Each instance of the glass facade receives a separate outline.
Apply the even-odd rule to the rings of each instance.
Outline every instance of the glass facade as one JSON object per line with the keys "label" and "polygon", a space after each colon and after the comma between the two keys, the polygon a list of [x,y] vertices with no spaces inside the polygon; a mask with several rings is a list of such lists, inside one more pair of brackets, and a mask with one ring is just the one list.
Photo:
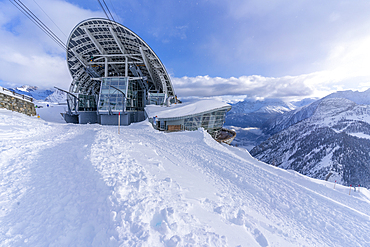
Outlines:
{"label": "glass facade", "polygon": [[[99,98],[99,102],[98,111],[105,111],[109,112],[116,111],[125,111],[125,104],[128,86],[128,82],[126,77],[120,78],[108,77],[103,79],[101,85]],[[121,90],[124,94],[124,95],[120,92]]]}
{"label": "glass facade", "polygon": [[77,94],[73,94],[74,96],[67,94],[67,102],[70,110],[75,112],[77,107],[77,111],[95,111],[97,110],[96,99],[96,95]]}
{"label": "glass facade", "polygon": [[228,110],[224,109],[222,110],[214,111],[214,112],[196,115],[192,117],[186,118],[184,120],[184,129],[187,130],[196,130],[201,127],[202,127],[208,131],[211,135],[215,132],[221,129],[224,123],[225,117],[227,111]]}
{"label": "glass facade", "polygon": [[165,93],[148,93],[149,100],[149,104],[154,105],[160,105],[164,103],[165,97]]}
{"label": "glass facade", "polygon": [[96,111],[97,109],[95,98],[95,96],[93,95],[78,94],[78,111]]}
{"label": "glass facade", "polygon": [[141,89],[140,84],[137,80],[129,80],[125,77],[107,77],[102,80],[99,98],[99,111],[113,112],[132,111],[142,111],[145,106],[145,92]]}
{"label": "glass facade", "polygon": [[126,111],[131,111],[144,110],[145,104],[145,97],[144,92],[141,88],[139,83],[138,80],[130,80],[128,84],[127,97]]}
{"label": "glass facade", "polygon": [[69,94],[67,94],[67,103],[70,111],[74,111],[76,110],[76,106],[77,102],[76,98]]}
{"label": "glass facade", "polygon": [[189,130],[191,131],[196,130],[202,127],[210,134],[214,137],[222,128],[225,120],[226,112],[232,107],[228,106],[230,107],[225,107],[217,109],[214,109],[214,111],[209,111],[188,116],[169,118],[159,118],[154,121],[154,118],[150,118],[149,121],[153,124],[154,128],[165,131],[172,131]]}

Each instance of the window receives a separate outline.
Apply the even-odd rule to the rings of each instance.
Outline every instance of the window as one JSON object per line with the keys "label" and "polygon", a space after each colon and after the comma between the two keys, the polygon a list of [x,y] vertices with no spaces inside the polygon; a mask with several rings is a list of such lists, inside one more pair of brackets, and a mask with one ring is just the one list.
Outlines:
{"label": "window", "polygon": [[150,93],[148,94],[149,100],[149,104],[158,105],[160,105],[164,103],[165,97],[165,93]]}
{"label": "window", "polygon": [[[143,110],[145,103],[145,96],[144,92],[141,88],[139,82],[136,80],[130,80],[128,81],[126,77],[108,77],[104,78],[101,84],[99,100],[99,111],[106,111],[110,112],[115,111],[134,111]],[[124,94],[120,93],[121,90]]]}
{"label": "window", "polygon": [[[124,109],[125,97],[127,93],[127,78],[123,77],[124,78],[119,78],[113,77],[115,78],[103,78],[102,85],[101,83],[101,88],[99,100],[99,111],[122,111],[126,109]],[[124,94],[124,95],[120,92],[121,90]]]}
{"label": "window", "polygon": [[215,111],[210,113],[202,114],[187,118],[184,119],[184,129],[189,130],[196,130],[201,127],[202,127],[208,131],[211,135],[218,131],[222,128],[225,118],[226,110],[218,110],[220,111]]}
{"label": "window", "polygon": [[78,94],[78,110],[81,111],[96,111],[97,105],[96,107],[95,96],[93,95]]}

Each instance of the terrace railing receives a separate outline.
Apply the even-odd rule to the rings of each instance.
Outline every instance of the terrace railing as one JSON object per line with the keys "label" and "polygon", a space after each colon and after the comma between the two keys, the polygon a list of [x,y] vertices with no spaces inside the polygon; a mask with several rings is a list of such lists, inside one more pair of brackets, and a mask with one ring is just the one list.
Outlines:
{"label": "terrace railing", "polygon": [[25,100],[27,100],[31,102],[33,102],[33,98],[22,94],[17,93],[13,91],[2,87],[2,91],[6,91],[11,93],[15,96],[19,97]]}

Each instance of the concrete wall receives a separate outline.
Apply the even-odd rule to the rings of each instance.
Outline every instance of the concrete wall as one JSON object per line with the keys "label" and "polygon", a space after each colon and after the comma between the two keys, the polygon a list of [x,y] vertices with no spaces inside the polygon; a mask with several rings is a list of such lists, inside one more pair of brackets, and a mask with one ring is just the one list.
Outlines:
{"label": "concrete wall", "polygon": [[36,112],[35,107],[33,103],[27,100],[22,99],[15,96],[5,94],[0,91],[0,108],[4,108],[10,110],[22,113],[31,116],[35,116]]}

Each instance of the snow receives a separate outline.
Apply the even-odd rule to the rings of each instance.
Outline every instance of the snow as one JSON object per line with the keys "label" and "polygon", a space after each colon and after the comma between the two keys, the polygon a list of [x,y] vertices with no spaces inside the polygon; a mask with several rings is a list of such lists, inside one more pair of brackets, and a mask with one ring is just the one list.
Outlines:
{"label": "snow", "polygon": [[61,114],[61,113],[65,113],[67,110],[67,105],[49,102],[39,101],[35,102],[36,106],[37,104],[36,112],[38,116],[42,119],[48,122],[61,123],[65,123],[65,121]]}
{"label": "snow", "polygon": [[66,102],[66,95],[58,90],[52,89],[39,89],[39,88],[35,86],[23,85],[24,86],[7,89],[13,91],[18,94],[21,94],[19,95],[15,95],[14,96],[12,92],[6,91],[5,91],[3,87],[0,86],[0,93],[6,94],[15,97],[22,99],[21,95],[26,95],[24,96],[30,97],[37,101],[43,101],[45,100],[51,102]]}
{"label": "snow", "polygon": [[4,88],[0,86],[0,93],[14,97],[20,99],[25,100],[22,96],[14,94],[11,92],[6,90],[6,88],[4,91]]}
{"label": "snow", "polygon": [[157,116],[159,118],[167,118],[180,117],[187,116],[204,112],[212,110],[226,107],[230,107],[230,105],[218,100],[198,100],[200,101],[182,103],[180,104],[173,104],[168,107],[167,106],[149,105],[145,106],[145,111],[150,118]]}
{"label": "snow", "polygon": [[37,100],[45,100],[45,98],[52,94],[55,90],[56,89],[41,89],[36,86],[24,85],[20,87],[11,88],[10,90],[14,91],[17,93],[26,95],[31,97]]}
{"label": "snow", "polygon": [[38,89],[36,86],[24,85],[23,86],[14,88],[14,90],[18,90],[20,91],[27,92],[34,91]]}
{"label": "snow", "polygon": [[362,133],[348,133],[348,134],[359,138],[370,139],[370,135]]}
{"label": "snow", "polygon": [[279,113],[281,114],[285,112],[293,110],[296,108],[293,104],[289,103],[287,103],[279,99],[273,98],[267,98],[263,100],[257,100],[249,98],[247,98],[240,102],[233,104],[233,107],[231,111],[234,113],[241,114],[246,114],[254,112],[267,113]]}
{"label": "snow", "polygon": [[45,101],[50,102],[67,102],[67,95],[66,93],[59,90],[55,90],[54,92],[45,98]]}
{"label": "snow", "polygon": [[362,92],[349,90],[345,91],[338,91],[331,94],[325,97],[324,98],[324,99],[333,98],[344,98],[354,102],[357,104],[364,105],[369,105],[370,103],[370,89],[368,89]]}
{"label": "snow", "polygon": [[[80,125],[52,122],[0,109],[0,246],[309,246],[370,246],[370,192],[364,188],[349,193],[349,188],[337,184],[335,188],[333,183],[309,178],[292,171],[286,171],[256,160],[244,149],[216,143],[205,130],[166,133],[157,131],[146,121],[121,128],[121,134],[117,135],[117,126]],[[54,107],[37,109],[39,114],[45,109],[56,116],[61,108]]]}
{"label": "snow", "polygon": [[[317,163],[313,169],[311,169],[310,173],[312,174],[319,173],[322,171],[320,170],[325,170],[325,168],[332,166],[333,162],[332,160],[333,154],[333,153],[339,149],[339,147],[337,146],[331,149],[328,148],[326,156],[323,157],[320,162]],[[317,152],[318,152],[322,149],[320,148],[316,148],[312,153],[316,151]],[[335,181],[332,177],[330,181]],[[338,180],[339,182],[339,179],[335,179]]]}

